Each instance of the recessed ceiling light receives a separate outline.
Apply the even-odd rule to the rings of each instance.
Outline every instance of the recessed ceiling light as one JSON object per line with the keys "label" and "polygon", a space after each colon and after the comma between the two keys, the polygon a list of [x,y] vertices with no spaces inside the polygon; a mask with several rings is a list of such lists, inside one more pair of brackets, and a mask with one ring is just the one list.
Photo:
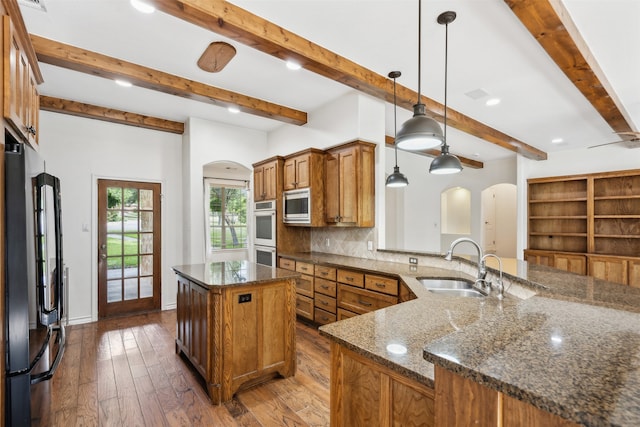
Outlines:
{"label": "recessed ceiling light", "polygon": [[131,87],[134,85],[128,81],[123,80],[119,79],[116,79],[115,82],[117,84],[120,86],[125,87]]}
{"label": "recessed ceiling light", "polygon": [[563,138],[555,138],[550,141],[554,144],[559,144],[563,142],[564,142]]}
{"label": "recessed ceiling light", "polygon": [[141,0],[130,0],[130,2],[133,7],[140,12],[147,14],[151,14],[155,11],[155,7]]}
{"label": "recessed ceiling light", "polygon": [[301,65],[295,61],[289,60],[285,62],[287,63],[286,64],[287,68],[291,70],[297,70],[301,69]]}
{"label": "recessed ceiling light", "polygon": [[497,105],[502,101],[498,98],[489,98],[485,103],[486,106],[493,106]]}
{"label": "recessed ceiling light", "polygon": [[473,156],[477,158],[480,157],[480,153],[476,152],[472,154],[474,155]]}
{"label": "recessed ceiling light", "polygon": [[228,111],[233,114],[236,114],[240,112],[240,109],[238,107],[232,106],[227,108]]}

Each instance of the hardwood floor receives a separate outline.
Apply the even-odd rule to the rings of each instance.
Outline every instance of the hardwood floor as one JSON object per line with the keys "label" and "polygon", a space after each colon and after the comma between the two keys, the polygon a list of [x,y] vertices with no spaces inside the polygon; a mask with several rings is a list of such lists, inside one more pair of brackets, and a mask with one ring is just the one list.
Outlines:
{"label": "hardwood floor", "polygon": [[329,426],[329,371],[330,353],[328,341],[319,335],[316,328],[297,322],[297,374],[287,379],[277,379],[238,393],[231,402],[218,406],[212,405],[199,378],[187,362],[175,353],[176,311],[172,310],[67,327],[67,347],[61,363],[52,380],[32,386],[32,426],[311,426]]}

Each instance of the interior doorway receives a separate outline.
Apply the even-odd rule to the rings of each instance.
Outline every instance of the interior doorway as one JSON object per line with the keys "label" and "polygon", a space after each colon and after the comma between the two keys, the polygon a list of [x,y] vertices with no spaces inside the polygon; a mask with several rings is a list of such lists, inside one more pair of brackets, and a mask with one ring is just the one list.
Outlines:
{"label": "interior doorway", "polygon": [[492,253],[501,257],[512,258],[516,258],[517,236],[516,202],[517,192],[517,188],[514,184],[503,183],[490,186],[481,192],[481,245],[485,253]]}
{"label": "interior doorway", "polygon": [[161,185],[156,183],[99,179],[98,187],[98,318],[161,309]]}

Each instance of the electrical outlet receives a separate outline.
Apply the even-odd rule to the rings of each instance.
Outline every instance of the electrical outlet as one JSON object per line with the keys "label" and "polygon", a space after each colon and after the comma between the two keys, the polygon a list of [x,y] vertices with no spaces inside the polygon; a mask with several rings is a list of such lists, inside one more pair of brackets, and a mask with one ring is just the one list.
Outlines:
{"label": "electrical outlet", "polygon": [[409,259],[409,263],[415,265],[419,264],[418,263],[418,259],[413,257],[410,257]]}
{"label": "electrical outlet", "polygon": [[330,240],[331,239],[327,238],[325,240],[325,246],[328,247],[330,246]]}
{"label": "electrical outlet", "polygon": [[370,251],[374,250],[373,249],[373,241],[367,241],[367,249]]}

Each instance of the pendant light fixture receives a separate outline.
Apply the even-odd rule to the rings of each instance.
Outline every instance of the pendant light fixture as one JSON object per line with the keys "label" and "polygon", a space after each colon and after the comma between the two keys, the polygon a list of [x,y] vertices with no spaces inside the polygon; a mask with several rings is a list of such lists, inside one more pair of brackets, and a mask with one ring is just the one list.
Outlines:
{"label": "pendant light fixture", "polygon": [[403,150],[423,150],[435,147],[441,145],[443,141],[443,134],[439,124],[433,119],[425,115],[426,107],[421,101],[421,6],[422,0],[418,0],[418,98],[417,102],[414,106],[414,113],[413,117],[405,122],[397,134],[396,145]]}
{"label": "pendant light fixture", "polygon": [[430,167],[429,172],[433,174],[451,174],[460,172],[463,169],[460,161],[456,156],[449,153],[449,147],[447,144],[447,100],[448,46],[448,25],[456,19],[456,13],[452,11],[447,11],[439,15],[437,19],[438,24],[445,25],[445,76],[444,109],[444,136],[441,149],[441,154],[432,161]]}
{"label": "pendant light fixture", "polygon": [[387,75],[391,78],[393,78],[394,92],[394,140],[395,162],[394,170],[392,174],[387,177],[386,182],[386,186],[396,188],[400,187],[404,187],[408,185],[408,180],[405,175],[401,173],[398,166],[397,155],[397,144],[396,140],[397,136],[397,119],[396,110],[397,106],[396,97],[396,78],[402,75],[400,71],[392,71]]}

